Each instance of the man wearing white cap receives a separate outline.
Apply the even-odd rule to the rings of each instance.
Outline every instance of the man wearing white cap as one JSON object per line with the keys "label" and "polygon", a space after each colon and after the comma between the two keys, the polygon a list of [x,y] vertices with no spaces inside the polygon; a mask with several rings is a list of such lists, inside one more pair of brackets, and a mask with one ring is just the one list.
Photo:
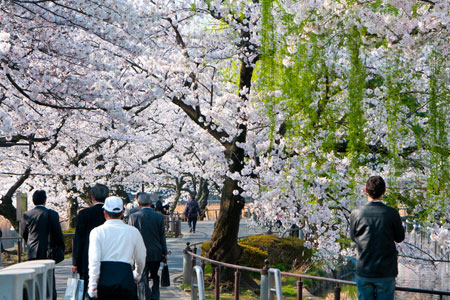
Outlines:
{"label": "man wearing white cap", "polygon": [[[103,208],[106,221],[104,224],[93,229],[90,234],[89,255],[89,280],[88,291],[89,297],[96,299],[133,300],[137,299],[137,289],[136,282],[139,281],[145,266],[146,252],[146,248],[140,232],[134,227],[126,224],[121,220],[123,213],[123,201],[118,197],[113,196],[106,198]],[[135,265],[134,271],[131,267]]]}

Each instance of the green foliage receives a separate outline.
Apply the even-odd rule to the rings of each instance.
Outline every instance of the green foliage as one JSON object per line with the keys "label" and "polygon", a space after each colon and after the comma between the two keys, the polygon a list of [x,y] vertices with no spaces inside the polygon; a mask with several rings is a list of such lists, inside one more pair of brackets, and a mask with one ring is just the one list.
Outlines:
{"label": "green foliage", "polygon": [[263,268],[264,266],[264,261],[269,257],[267,252],[259,249],[256,247],[250,246],[243,243],[238,243],[242,250],[242,253],[239,262],[246,266],[256,268]]}
{"label": "green foliage", "polygon": [[[304,279],[304,287],[309,291],[313,291],[317,289],[321,290],[320,289],[319,286],[322,285],[322,282],[316,280]],[[328,274],[323,270],[316,264],[307,272],[309,275],[321,277],[327,277]]]}
{"label": "green foliage", "polygon": [[357,162],[358,154],[365,151],[365,141],[364,130],[365,121],[364,114],[362,110],[362,103],[364,96],[365,83],[366,75],[364,67],[360,57],[361,39],[360,34],[357,28],[353,26],[348,37],[347,45],[350,55],[350,66],[351,66],[348,78],[349,109],[348,116],[348,125],[349,129],[348,140],[348,151],[354,165]]}
{"label": "green foliage", "polygon": [[[286,271],[291,270],[291,269],[295,260],[298,266],[309,260],[313,251],[303,246],[304,241],[294,237],[280,238],[274,235],[255,235],[242,240],[237,244],[242,248],[242,253],[239,262],[240,265],[257,268],[263,268],[265,259],[269,259],[271,265]],[[201,246],[201,255],[205,256],[210,247],[210,242],[204,242]]]}
{"label": "green foliage", "polygon": [[450,181],[450,170],[449,161],[450,151],[448,145],[448,130],[447,126],[450,101],[449,89],[445,85],[446,81],[442,79],[442,64],[444,61],[443,57],[435,53],[431,57],[432,72],[430,78],[430,85],[429,106],[430,114],[428,131],[430,137],[428,143],[428,147],[431,151],[432,155],[431,160],[432,167],[428,181],[428,188],[427,193],[429,198],[433,198],[437,204],[438,211],[444,209],[446,205],[446,200],[447,196],[450,191],[449,185]]}
{"label": "green foliage", "polygon": [[[249,267],[258,268],[264,268],[264,262],[268,257],[267,252],[259,249],[255,247],[241,243],[238,243],[242,251],[241,256],[238,262],[241,265]],[[201,248],[201,256],[205,256],[208,251],[210,247],[210,241],[202,243]]]}
{"label": "green foliage", "polygon": [[301,265],[306,261],[310,259],[312,255],[312,250],[303,246],[304,241],[295,237],[279,238],[273,235],[257,235],[241,240],[240,244],[243,244],[258,248],[267,253],[271,265],[276,266],[284,270],[291,270],[295,260],[297,266]]}
{"label": "green foliage", "polygon": [[66,254],[71,254],[72,252],[72,246],[73,234],[75,233],[75,229],[73,228],[69,228],[71,229],[63,230],[63,234],[71,234],[69,235],[64,235],[65,251]]}

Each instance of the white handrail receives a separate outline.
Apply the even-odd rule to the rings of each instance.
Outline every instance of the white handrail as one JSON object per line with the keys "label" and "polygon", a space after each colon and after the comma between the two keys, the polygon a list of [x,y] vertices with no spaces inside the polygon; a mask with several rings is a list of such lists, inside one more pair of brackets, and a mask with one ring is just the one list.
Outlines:
{"label": "white handrail", "polygon": [[[191,287],[191,298],[192,300],[196,300],[197,298],[197,289],[198,291],[199,300],[205,300],[205,293],[203,275],[203,269],[199,266],[194,266],[191,273],[195,273],[196,276],[192,276]],[[197,278],[197,283],[194,283],[195,277]]]}
{"label": "white handrail", "polygon": [[[269,293],[268,298],[269,300],[273,300],[274,298],[273,294],[275,293],[276,295],[276,299],[278,300],[282,300],[282,290],[281,277],[281,273],[279,269],[270,268],[268,272],[269,272],[268,285],[269,285],[268,292]],[[275,284],[275,288],[273,288],[274,282]]]}

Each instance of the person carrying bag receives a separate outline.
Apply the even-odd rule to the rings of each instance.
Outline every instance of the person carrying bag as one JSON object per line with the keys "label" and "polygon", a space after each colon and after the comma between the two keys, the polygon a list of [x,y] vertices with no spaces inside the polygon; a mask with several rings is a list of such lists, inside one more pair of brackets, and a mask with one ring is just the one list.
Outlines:
{"label": "person carrying bag", "polygon": [[72,278],[68,278],[67,282],[67,286],[65,291],[64,300],[83,300],[84,280],[80,279],[77,279],[77,273],[75,272],[73,273],[72,274]]}

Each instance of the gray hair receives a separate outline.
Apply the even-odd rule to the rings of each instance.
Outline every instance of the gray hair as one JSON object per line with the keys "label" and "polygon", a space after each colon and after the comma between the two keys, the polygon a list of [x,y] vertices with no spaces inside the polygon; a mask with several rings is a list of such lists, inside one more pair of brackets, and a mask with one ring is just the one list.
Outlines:
{"label": "gray hair", "polygon": [[106,198],[107,198],[109,194],[109,190],[107,186],[102,184],[97,183],[94,187],[91,188],[91,195],[96,201],[100,202],[104,202]]}
{"label": "gray hair", "polygon": [[137,201],[142,205],[148,205],[152,203],[152,198],[150,194],[142,192],[142,193],[139,194],[138,197]]}

